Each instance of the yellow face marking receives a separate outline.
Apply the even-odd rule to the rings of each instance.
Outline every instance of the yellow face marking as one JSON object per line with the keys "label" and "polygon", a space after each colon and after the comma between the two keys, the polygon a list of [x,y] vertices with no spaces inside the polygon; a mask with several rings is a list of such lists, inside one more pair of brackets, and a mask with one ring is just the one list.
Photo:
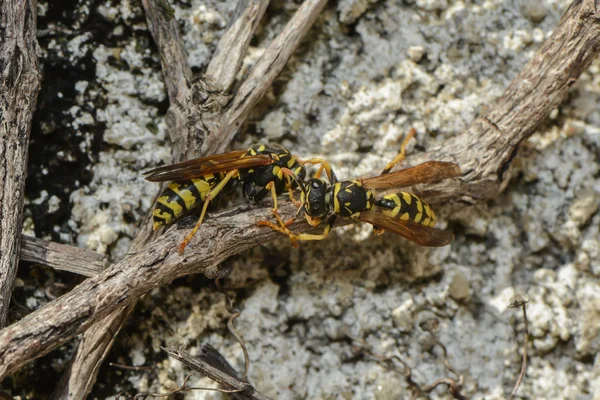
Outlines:
{"label": "yellow face marking", "polygon": [[403,192],[401,193],[404,200],[408,205],[410,205],[412,201],[412,198],[409,193]]}
{"label": "yellow face marking", "polygon": [[255,155],[258,153],[253,149],[250,149],[249,151],[250,155],[254,156]]}
{"label": "yellow face marking", "polygon": [[260,145],[258,149],[259,152],[263,152],[266,148],[265,145]]}
{"label": "yellow face marking", "polygon": [[174,184],[170,184],[169,187],[174,192],[180,197],[184,200],[186,209],[189,210],[196,204],[198,200],[191,192],[180,185]]}

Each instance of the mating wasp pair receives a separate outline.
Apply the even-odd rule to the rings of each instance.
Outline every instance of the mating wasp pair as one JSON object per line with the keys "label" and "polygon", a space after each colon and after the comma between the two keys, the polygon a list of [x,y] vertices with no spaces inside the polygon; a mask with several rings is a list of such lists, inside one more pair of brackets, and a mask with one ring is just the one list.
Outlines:
{"label": "mating wasp pair", "polygon": [[243,185],[243,195],[251,205],[263,200],[270,192],[273,202],[273,215],[283,224],[277,212],[277,196],[287,190],[293,200],[292,192],[297,182],[290,177],[290,173],[302,181],[306,175],[305,164],[317,164],[325,162],[318,158],[303,161],[294,156],[285,147],[275,144],[258,144],[245,151],[243,150],[199,158],[153,169],[145,173],[147,180],[154,182],[171,182],[158,198],[153,213],[153,224],[154,230],[171,223],[186,213],[202,206],[201,214],[194,228],[178,248],[181,254],[203,222],[209,204],[222,190],[235,181],[241,181]]}
{"label": "mating wasp pair", "polygon": [[[204,220],[208,205],[222,190],[234,180],[242,181],[244,197],[252,204],[262,200],[270,193],[273,200],[273,212],[278,224],[267,221],[257,221],[262,225],[288,235],[294,244],[299,240],[319,240],[327,237],[338,215],[374,225],[376,235],[388,230],[423,246],[439,247],[449,244],[454,237],[451,232],[434,229],[435,214],[428,205],[413,194],[402,192],[376,197],[374,189],[387,189],[424,183],[428,183],[459,176],[460,168],[455,164],[447,162],[429,161],[410,168],[390,172],[392,167],[404,159],[405,147],[414,134],[414,130],[407,135],[399,155],[386,166],[380,176],[339,182],[327,161],[317,158],[304,161],[293,155],[285,148],[275,144],[253,146],[249,149],[200,158],[157,168],[146,173],[146,180],[158,182],[172,181],[160,195],[153,212],[154,230],[169,224],[186,212],[202,206],[202,210],[197,224],[178,249],[181,254]],[[291,199],[295,202],[293,192],[296,187],[301,190],[301,199],[297,215],[303,213],[309,224],[316,227],[327,217],[326,225],[322,234],[295,234],[288,229],[294,219],[283,222],[277,211],[277,196],[287,190]],[[305,181],[307,164],[320,164],[320,168],[312,179]],[[328,175],[329,184],[319,177],[324,170]]]}

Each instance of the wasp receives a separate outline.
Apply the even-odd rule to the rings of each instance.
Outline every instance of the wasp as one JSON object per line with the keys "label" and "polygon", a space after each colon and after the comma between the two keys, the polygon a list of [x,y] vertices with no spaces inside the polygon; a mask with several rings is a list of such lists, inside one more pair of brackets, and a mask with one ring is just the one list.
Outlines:
{"label": "wasp", "polygon": [[[153,227],[155,231],[162,226],[170,224],[188,212],[202,206],[200,216],[194,228],[179,246],[179,252],[182,253],[203,222],[210,202],[232,182],[241,181],[244,198],[253,205],[262,200],[270,193],[273,200],[273,213],[280,222],[277,210],[277,196],[287,190],[291,199],[295,201],[292,192],[298,182],[302,181],[306,175],[306,164],[320,164],[329,175],[330,166],[324,160],[317,158],[302,160],[294,156],[285,147],[275,144],[257,144],[247,149],[203,157],[160,167],[145,172],[145,179],[154,182],[170,182],[166,189],[162,191],[157,200],[153,212]],[[292,174],[298,178],[291,179]]]}
{"label": "wasp", "polygon": [[404,159],[406,142],[416,133],[412,130],[403,143],[401,152],[393,161],[388,164],[379,176],[368,178],[343,181],[338,181],[334,173],[328,174],[331,179],[329,184],[320,177],[320,170],[306,182],[297,178],[297,183],[301,191],[301,204],[297,215],[303,214],[309,224],[314,227],[319,226],[326,217],[326,226],[321,234],[296,234],[291,232],[288,227],[294,219],[276,225],[268,221],[260,221],[259,224],[288,235],[294,244],[304,240],[321,240],[327,237],[338,216],[374,225],[374,234],[381,234],[386,230],[396,233],[422,246],[439,247],[449,244],[454,238],[453,233],[433,228],[436,221],[435,214],[429,205],[413,194],[405,192],[395,193],[377,197],[373,189],[389,189],[423,183],[429,183],[459,176],[461,171],[458,165],[449,162],[431,161],[420,164],[413,167],[391,172],[392,167]]}

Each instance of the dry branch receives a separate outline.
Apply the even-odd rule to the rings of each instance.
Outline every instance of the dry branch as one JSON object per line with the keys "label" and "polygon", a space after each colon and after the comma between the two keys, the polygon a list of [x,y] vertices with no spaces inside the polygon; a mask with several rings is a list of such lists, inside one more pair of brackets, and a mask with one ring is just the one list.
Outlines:
{"label": "dry branch", "polygon": [[21,235],[21,247],[20,260],[27,261],[48,266],[58,270],[66,271],[90,277],[94,276],[101,272],[105,265],[105,257],[98,253],[73,246],[50,242],[40,239],[24,235]]}
{"label": "dry branch", "polygon": [[[215,75],[209,79],[213,87],[208,86],[202,81],[190,84],[191,71],[187,62],[177,23],[170,12],[164,8],[168,3],[161,1],[144,0],[143,4],[146,14],[149,28],[157,44],[161,58],[161,63],[171,105],[167,120],[170,135],[175,144],[173,152],[175,161],[185,156],[190,157],[198,156],[195,151],[205,139],[205,130],[189,130],[195,126],[188,123],[190,119],[198,121],[203,125],[211,125],[211,121],[220,118],[220,107],[200,106],[196,99],[204,99],[203,104],[220,104],[224,98],[223,89],[229,88],[241,65],[251,38],[268,4],[267,0],[241,0],[226,30],[208,67]],[[52,396],[53,400],[84,398],[90,393],[102,362],[108,353],[116,337],[135,305],[133,302],[128,307],[115,311],[86,331],[78,347],[77,352],[70,366],[65,372]],[[150,229],[151,214],[148,214],[130,249],[133,253],[140,250],[151,242],[156,236]]]}
{"label": "dry branch", "polygon": [[308,31],[312,26],[328,0],[306,0],[300,7],[281,32],[268,47],[255,65],[247,78],[240,87],[236,95],[220,121],[218,134],[214,135],[215,139],[210,143],[206,143],[203,149],[203,154],[211,154],[223,152],[245,120],[255,105],[263,96],[274,80],[279,74]]}
{"label": "dry branch", "polygon": [[38,45],[36,37],[36,0],[5,0],[0,3],[0,79],[0,264],[0,329],[6,325],[12,290],[18,263],[22,223],[22,215],[29,140],[32,119],[41,82],[41,77],[37,57]]}
{"label": "dry branch", "polygon": [[457,198],[471,204],[484,199],[492,198],[506,183],[509,177],[508,170],[521,144],[565,97],[569,89],[589,66],[600,50],[599,8],[594,0],[576,0],[568,9],[551,35],[512,82],[488,113],[477,118],[465,132],[432,149],[426,154],[410,157],[407,162],[414,165],[425,160],[455,161],[461,168],[464,175],[462,180],[449,180],[414,192],[428,197],[434,197],[441,202]]}
{"label": "dry branch", "polygon": [[233,15],[229,21],[227,29],[220,40],[204,75],[210,76],[216,82],[217,82],[222,90],[227,91],[231,88],[236,76],[240,69],[251,39],[263,16],[269,3],[269,0],[240,0]]}
{"label": "dry branch", "polygon": [[[87,280],[70,292],[0,332],[0,378],[4,378],[28,362],[43,355],[114,311],[130,304],[154,287],[189,273],[201,272],[211,277],[219,276],[218,264],[226,258],[275,238],[274,232],[256,227],[256,221],[268,217],[269,209],[243,206],[210,217],[182,256],[177,255],[176,247],[190,230],[171,228],[147,248],[133,254],[94,277]],[[600,32],[597,12],[592,1],[578,1],[569,8],[552,35],[512,83],[486,118],[478,118],[467,132],[452,140],[445,146],[413,160],[431,158],[458,161],[465,173],[459,182],[424,186],[420,188],[423,194],[438,196],[427,200],[475,201],[492,197],[500,190],[511,160],[521,143],[562,99],[579,74],[589,65],[600,49]],[[287,201],[281,201],[281,212],[284,217],[290,217],[295,210]]]}

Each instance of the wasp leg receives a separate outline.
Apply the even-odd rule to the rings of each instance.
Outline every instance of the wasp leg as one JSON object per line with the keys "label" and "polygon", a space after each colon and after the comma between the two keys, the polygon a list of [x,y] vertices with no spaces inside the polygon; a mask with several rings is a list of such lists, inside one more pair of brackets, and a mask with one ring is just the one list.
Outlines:
{"label": "wasp leg", "polygon": [[324,230],[321,234],[304,234],[306,233],[298,234],[289,234],[290,238],[293,242],[295,240],[297,241],[322,240],[326,238],[330,232],[334,224],[336,219],[336,215],[331,215],[327,221]]}
{"label": "wasp leg", "polygon": [[406,152],[406,148],[410,140],[415,136],[416,132],[415,128],[411,128],[407,134],[401,146],[401,151],[392,161],[388,163],[384,169],[381,174],[382,175],[389,173],[393,167],[405,159]]}
{"label": "wasp leg", "polygon": [[294,247],[298,247],[298,243],[296,239],[295,240],[296,235],[289,230],[288,226],[294,222],[295,218],[293,218],[285,222],[282,221],[280,217],[276,215],[279,225],[269,221],[261,220],[257,222],[259,226],[265,226],[270,228],[275,231],[279,232],[289,237]]}
{"label": "wasp leg", "polygon": [[329,162],[321,158],[313,158],[306,160],[302,160],[297,158],[298,162],[302,164],[310,164],[315,165],[319,164],[320,166],[314,177],[319,179],[324,169],[329,180],[332,185],[333,184],[338,182],[337,178],[330,165]]}
{"label": "wasp leg", "polygon": [[190,241],[197,232],[205,217],[207,209],[211,200],[214,199],[227,184],[230,180],[238,174],[238,170],[233,170],[228,172],[221,182],[210,191],[206,196],[200,216],[196,224],[192,230],[184,240],[181,244],[178,249],[179,254],[183,254],[185,248]]}
{"label": "wasp leg", "polygon": [[294,195],[294,191],[292,187],[293,181],[292,182],[292,177],[288,175],[285,176],[285,177],[287,181],[287,186],[289,198],[296,207],[300,207],[302,206],[302,202],[300,200],[296,200],[295,196]]}
{"label": "wasp leg", "polygon": [[273,201],[273,205],[272,212],[276,219],[281,226],[285,226],[285,225],[280,216],[278,212],[277,198],[277,194],[274,182],[270,182],[266,185],[266,189],[270,190]]}

